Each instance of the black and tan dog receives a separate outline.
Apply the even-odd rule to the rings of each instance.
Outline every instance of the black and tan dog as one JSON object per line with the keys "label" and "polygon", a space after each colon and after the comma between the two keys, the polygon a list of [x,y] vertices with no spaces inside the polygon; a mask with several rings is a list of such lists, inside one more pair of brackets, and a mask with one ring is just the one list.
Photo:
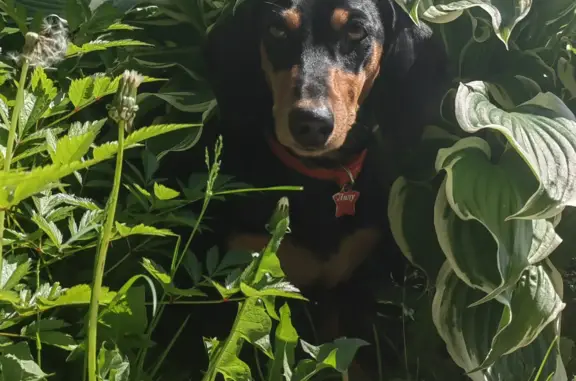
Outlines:
{"label": "black and tan dog", "polygon": [[291,231],[283,242],[278,254],[288,279],[305,292],[330,290],[319,299],[332,324],[320,323],[325,330],[324,341],[342,335],[352,336],[336,318],[343,308],[359,319],[362,300],[370,300],[369,293],[358,286],[372,287],[367,281],[387,279],[392,271],[404,266],[389,231],[387,211],[388,192],[399,159],[419,136],[422,128],[436,111],[445,77],[445,57],[442,48],[432,38],[431,30],[425,25],[418,26],[391,0],[246,0],[231,17],[214,28],[209,35],[206,51],[207,67],[219,107],[217,127],[208,126],[205,134],[223,134],[222,172],[257,187],[284,185],[303,185],[304,191],[281,194],[276,192],[231,198],[209,210],[214,222],[212,228],[220,237],[225,249],[261,250],[270,237],[264,228],[278,199],[284,195],[290,197]]}

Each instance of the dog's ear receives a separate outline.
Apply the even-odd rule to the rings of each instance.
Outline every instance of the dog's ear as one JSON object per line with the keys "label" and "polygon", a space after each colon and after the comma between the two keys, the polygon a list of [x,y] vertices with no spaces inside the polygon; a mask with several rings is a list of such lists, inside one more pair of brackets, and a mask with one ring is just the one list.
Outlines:
{"label": "dog's ear", "polygon": [[254,123],[261,114],[262,107],[268,107],[268,114],[271,110],[270,98],[261,67],[259,50],[260,38],[260,26],[258,22],[260,18],[262,0],[245,1],[232,14],[228,16],[212,29],[208,35],[204,51],[208,73],[208,79],[218,102],[220,113],[220,118],[223,122],[244,123]]}
{"label": "dog's ear", "polygon": [[441,99],[449,84],[446,53],[441,42],[435,38],[430,27],[423,23],[416,25],[405,12],[392,0],[379,0],[379,6],[383,24],[385,28],[385,39],[384,50],[379,77],[375,85],[371,102],[376,102],[377,106],[372,108],[378,111],[377,119],[384,134],[393,142],[395,147],[405,151],[420,137],[424,124],[431,124],[437,121]]}

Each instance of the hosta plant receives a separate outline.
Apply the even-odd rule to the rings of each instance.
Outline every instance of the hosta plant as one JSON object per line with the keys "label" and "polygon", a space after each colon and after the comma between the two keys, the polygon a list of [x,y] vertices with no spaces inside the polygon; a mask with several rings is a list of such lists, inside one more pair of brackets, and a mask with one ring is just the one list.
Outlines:
{"label": "hosta plant", "polygon": [[[576,5],[569,1],[415,1],[397,0],[416,22],[426,20],[440,32],[457,71],[453,88],[446,94],[441,111],[445,125],[426,127],[421,146],[435,147],[424,152],[434,152],[418,159],[426,169],[407,174],[395,182],[389,202],[389,216],[397,242],[409,260],[427,273],[434,296],[431,311],[435,326],[453,360],[474,380],[569,380],[561,350],[561,313],[565,307],[563,281],[551,255],[563,241],[556,230],[566,212],[576,205],[576,120],[573,101],[575,73],[571,61],[575,54],[572,44],[576,35]],[[466,27],[472,32],[463,37],[455,32]],[[430,231],[423,233],[422,224],[426,224]]]}

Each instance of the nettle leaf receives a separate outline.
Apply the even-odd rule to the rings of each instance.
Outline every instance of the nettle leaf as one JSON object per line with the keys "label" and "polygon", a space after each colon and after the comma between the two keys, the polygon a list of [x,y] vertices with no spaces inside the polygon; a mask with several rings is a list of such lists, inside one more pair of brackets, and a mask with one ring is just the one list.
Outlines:
{"label": "nettle leaf", "polygon": [[[97,147],[92,151],[93,159],[80,161],[75,161],[64,165],[56,164],[35,168],[30,171],[15,170],[8,172],[0,172],[0,208],[8,208],[33,195],[47,189],[54,187],[56,182],[62,178],[82,169],[90,167],[102,161],[113,157],[118,151],[118,142],[109,142]],[[167,125],[157,125],[144,128],[136,131],[126,138],[126,149],[137,147],[139,142],[168,132],[191,127],[199,127],[202,125],[190,124],[171,124]]]}
{"label": "nettle leaf", "polygon": [[45,380],[48,375],[42,371],[38,364],[34,361],[27,343],[22,342],[1,348],[0,364],[2,368],[2,372],[1,376],[3,381],[38,381]]}
{"label": "nettle leaf", "polygon": [[[113,94],[117,91],[120,81],[121,75],[114,78],[112,78],[103,73],[97,73],[90,76],[73,80],[68,91],[68,96],[73,105],[77,110],[84,107],[105,96]],[[143,83],[159,81],[160,79],[145,76]]]}
{"label": "nettle leaf", "polygon": [[49,138],[47,139],[48,143],[48,150],[53,163],[64,165],[72,162],[81,160],[88,151],[106,120],[105,119],[93,122],[88,122],[83,125],[79,124],[72,124],[69,134],[59,139],[56,143],[51,143]]}
{"label": "nettle leaf", "polygon": [[479,7],[491,16],[493,29],[500,40],[507,46],[512,31],[516,25],[528,15],[532,5],[532,0],[421,0],[419,5],[422,19],[435,23],[447,23],[452,21],[462,15],[464,11],[472,8]]}
{"label": "nettle leaf", "polygon": [[208,92],[204,93],[186,92],[159,92],[157,93],[139,93],[137,99],[139,103],[150,97],[156,97],[166,102],[180,111],[200,113],[210,109],[212,98],[212,94]]}
{"label": "nettle leaf", "polygon": [[[44,310],[60,306],[81,305],[87,304],[90,302],[91,294],[91,290],[90,286],[86,284],[77,285],[66,290],[59,296],[53,300],[46,297],[39,297],[38,299],[40,307]],[[113,300],[116,295],[114,291],[109,291],[108,287],[103,287],[101,291],[99,303],[102,305],[107,305]]]}
{"label": "nettle leaf", "polygon": [[31,220],[35,222],[38,227],[46,233],[50,240],[56,247],[60,248],[62,244],[63,240],[63,236],[59,229],[53,221],[49,221],[45,218],[33,211],[32,215]]}
{"label": "nettle leaf", "polygon": [[122,355],[117,347],[108,350],[109,343],[103,342],[99,352],[98,351],[97,367],[99,379],[113,381],[128,381],[130,373],[130,364],[127,356]]}
{"label": "nettle leaf", "polygon": [[[470,303],[480,298],[482,293],[465,285],[446,262],[439,273],[432,311],[434,323],[440,335],[446,344],[448,352],[457,365],[465,370],[473,381],[490,381],[523,380],[531,379],[544,360],[547,352],[559,331],[559,320],[542,311],[552,311],[556,309],[558,297],[551,282],[562,281],[554,275],[550,278],[543,266],[533,267],[527,271],[525,280],[515,292],[510,307],[494,301],[469,308]],[[544,379],[555,381],[567,381],[566,372],[560,355],[558,346],[554,346],[543,370]],[[545,299],[548,294],[552,296],[551,300]],[[507,353],[499,358],[497,353]],[[550,269],[549,273],[553,274],[554,270]]]}
{"label": "nettle leaf", "polygon": [[175,198],[179,196],[180,192],[155,182],[154,185],[154,194],[157,199],[162,200],[170,200]]}
{"label": "nettle leaf", "polygon": [[470,133],[475,133],[483,129],[490,129],[502,133],[513,147],[518,151],[540,183],[539,187],[521,209],[514,214],[513,218],[547,218],[558,214],[567,205],[576,206],[576,117],[559,98],[551,93],[541,93],[529,101],[516,107],[513,111],[507,112],[490,103],[488,86],[485,82],[476,81],[460,85],[456,98],[456,115],[461,128]]}
{"label": "nettle leaf", "polygon": [[[482,139],[475,137],[468,137],[457,142],[453,147],[439,150],[436,165],[438,170],[445,170],[447,175],[437,196],[435,208],[435,223],[438,240],[448,260],[459,277],[470,286],[482,290],[489,294],[476,303],[482,303],[494,298],[506,298],[501,293],[516,283],[526,268],[546,258],[561,242],[560,237],[555,233],[553,224],[547,220],[530,220],[510,218],[522,207],[536,185],[529,182],[531,177],[521,159],[514,150],[509,150],[502,156],[497,164],[493,164],[489,145]],[[486,229],[490,234],[483,233],[481,226]]]}
{"label": "nettle leaf", "polygon": [[77,347],[77,344],[73,338],[68,334],[56,330],[67,327],[68,324],[60,320],[51,320],[43,319],[39,321],[35,321],[29,325],[22,328],[21,331],[21,335],[33,339],[39,338],[42,343],[58,347],[65,350],[72,351]]}
{"label": "nettle leaf", "polygon": [[58,91],[53,82],[47,76],[43,69],[39,66],[34,69],[31,79],[31,91],[26,91],[24,97],[24,103],[22,111],[19,116],[19,135],[24,136],[26,131],[28,131],[50,108],[52,101],[56,98]]}
{"label": "nettle leaf", "polygon": [[131,39],[123,39],[121,40],[115,40],[111,41],[103,40],[98,40],[92,41],[85,43],[80,46],[75,45],[71,43],[69,45],[66,53],[66,57],[68,58],[93,52],[97,51],[101,51],[112,48],[123,47],[153,47],[153,45],[145,42]]}
{"label": "nettle leaf", "polygon": [[32,261],[24,254],[20,255],[11,255],[4,258],[2,262],[2,270],[0,276],[0,289],[6,291],[13,289],[29,272]]}
{"label": "nettle leaf", "polygon": [[133,235],[162,236],[160,237],[171,236],[175,236],[174,233],[167,229],[159,229],[151,226],[147,226],[143,224],[140,224],[136,226],[130,227],[123,223],[120,223],[116,221],[115,224],[118,235],[123,238]]}
{"label": "nettle leaf", "polygon": [[444,254],[438,243],[438,239],[434,227],[434,203],[437,193],[432,187],[409,181],[405,177],[400,177],[394,183],[390,191],[388,206],[388,215],[391,230],[395,240],[402,252],[410,261],[414,265],[423,270],[426,274],[430,283],[434,285],[436,276],[445,260]]}
{"label": "nettle leaf", "polygon": [[[202,127],[202,124],[164,124],[162,125],[154,125],[141,128],[131,133],[125,140],[125,147],[128,148],[136,147],[142,141],[167,133],[185,128]],[[95,148],[93,152],[94,159],[100,161],[113,156],[118,150],[118,143],[115,141],[106,143]]]}

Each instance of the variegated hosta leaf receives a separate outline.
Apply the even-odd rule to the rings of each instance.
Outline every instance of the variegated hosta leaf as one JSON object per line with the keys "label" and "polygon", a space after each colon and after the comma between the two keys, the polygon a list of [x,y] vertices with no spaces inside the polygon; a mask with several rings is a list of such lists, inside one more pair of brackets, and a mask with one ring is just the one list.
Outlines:
{"label": "variegated hosta leaf", "polygon": [[[531,177],[523,162],[513,150],[507,151],[496,165],[492,163],[490,147],[484,140],[474,137],[470,137],[461,140],[451,148],[439,150],[436,165],[438,170],[446,170],[447,176],[436,201],[435,223],[439,241],[447,257],[462,280],[474,287],[481,289],[490,294],[485,299],[493,298],[504,289],[516,283],[525,268],[544,259],[558,246],[561,241],[554,231],[552,223],[545,220],[522,220],[508,218],[520,209],[536,185],[530,182]],[[483,232],[480,224],[488,230],[489,234]],[[456,216],[451,216],[450,209],[454,212]],[[473,250],[479,254],[472,255]]]}
{"label": "variegated hosta leaf", "polygon": [[472,134],[486,128],[502,133],[524,159],[540,183],[539,187],[521,209],[516,212],[513,217],[530,219],[551,217],[560,213],[566,205],[576,206],[576,117],[559,98],[551,93],[541,93],[529,101],[508,112],[501,109],[491,103],[489,99],[489,86],[481,80],[460,85],[456,98],[456,116],[462,129]]}
{"label": "variegated hosta leaf", "polygon": [[433,285],[439,270],[445,260],[444,254],[439,246],[434,227],[434,207],[435,191],[432,187],[409,181],[405,177],[400,177],[394,183],[390,192],[388,207],[388,215],[393,236],[402,253],[409,259],[411,263],[420,268],[426,273],[429,281]]}
{"label": "variegated hosta leaf", "polygon": [[[493,301],[474,307],[469,307],[470,303],[478,299],[481,293],[465,285],[446,262],[439,273],[436,292],[433,303],[433,320],[453,360],[466,371],[473,381],[496,381],[527,380],[531,379],[544,360],[547,352],[559,332],[559,322],[558,315],[563,306],[552,282],[562,281],[558,279],[551,279],[543,265],[530,267],[523,276],[523,280],[514,291],[512,301],[509,306]],[[557,344],[545,363],[541,379],[555,381],[566,381],[567,377]],[[549,274],[557,274],[548,264]],[[553,373],[552,378],[547,378]]]}
{"label": "variegated hosta leaf", "polygon": [[[487,142],[477,137],[469,137],[461,140],[449,148],[440,150],[436,162],[437,169],[446,171],[447,175],[437,197],[435,211],[435,226],[439,242],[446,256],[458,276],[470,286],[482,290],[488,294],[479,303],[495,298],[518,281],[522,273],[527,267],[544,259],[560,244],[561,240],[554,230],[553,224],[546,220],[510,219],[522,206],[535,185],[530,182],[531,178],[523,162],[513,150],[507,151],[495,165],[491,160],[491,151]],[[491,235],[483,233],[479,226],[469,221],[478,221]],[[451,208],[458,218],[451,215]],[[496,243],[496,251],[492,242]]]}
{"label": "variegated hosta leaf", "polygon": [[428,21],[436,23],[445,23],[453,21],[461,15],[464,11],[475,7],[479,7],[489,14],[492,20],[492,25],[498,37],[507,45],[512,31],[516,24],[527,16],[532,5],[532,0],[421,0],[420,5],[420,13],[422,18]]}

